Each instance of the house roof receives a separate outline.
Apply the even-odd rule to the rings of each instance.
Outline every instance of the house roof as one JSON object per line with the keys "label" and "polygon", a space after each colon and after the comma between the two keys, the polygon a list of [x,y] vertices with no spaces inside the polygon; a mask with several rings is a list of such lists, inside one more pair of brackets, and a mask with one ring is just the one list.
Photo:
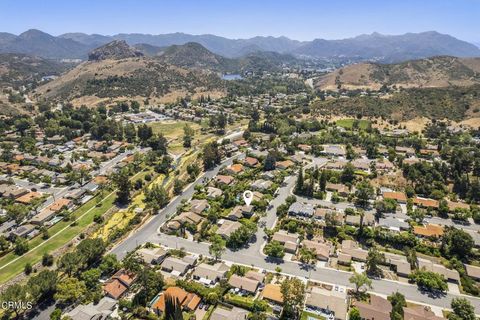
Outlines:
{"label": "house roof", "polygon": [[245,164],[252,167],[257,165],[259,163],[258,159],[251,157],[246,157],[244,160]]}
{"label": "house roof", "polygon": [[213,312],[210,317],[210,320],[245,320],[250,312],[246,310],[236,307],[231,308],[233,309],[227,309],[219,305],[218,305],[216,309]]}
{"label": "house roof", "polygon": [[439,317],[434,314],[428,307],[424,306],[413,306],[411,307],[403,307],[404,316],[404,320],[440,320],[444,319],[443,317]]}
{"label": "house roof", "polygon": [[223,222],[217,230],[217,234],[224,236],[230,236],[231,234],[242,226],[242,224],[236,221],[224,220],[223,221]]}
{"label": "house roof", "polygon": [[258,287],[259,283],[259,281],[245,277],[242,277],[235,274],[233,274],[230,278],[228,282],[230,286],[241,289],[247,291],[251,293],[255,293]]}
{"label": "house roof", "polygon": [[128,287],[120,281],[117,279],[111,279],[104,284],[103,289],[106,294],[111,297],[115,299],[119,299],[128,289]]}
{"label": "house roof", "polygon": [[471,277],[476,279],[480,279],[480,267],[471,265],[465,264],[465,268],[467,275]]}
{"label": "house roof", "polygon": [[130,272],[124,269],[121,269],[115,273],[112,277],[112,279],[117,279],[122,282],[122,283],[128,287],[135,281],[136,277],[136,275],[132,272]]}
{"label": "house roof", "polygon": [[281,286],[276,284],[267,284],[264,289],[262,293],[262,298],[267,299],[278,303],[283,304],[283,296],[281,292]]}
{"label": "house roof", "polygon": [[196,267],[192,275],[201,278],[210,280],[214,280],[217,278],[221,278],[225,276],[229,269],[229,267],[222,262],[218,262],[218,263],[211,265],[206,263],[202,263]]}
{"label": "house roof", "polygon": [[186,299],[188,294],[186,291],[179,287],[168,287],[163,293],[155,303],[154,302],[153,309],[161,310],[159,311],[163,312],[165,311],[165,298],[167,295],[171,297],[175,300],[176,299],[178,299],[178,302],[183,306],[184,302]]}
{"label": "house roof", "polygon": [[185,273],[189,267],[189,263],[186,262],[175,257],[167,257],[162,263],[161,265],[163,269],[165,269],[179,272],[181,274]]}
{"label": "house roof", "polygon": [[415,204],[419,206],[426,207],[438,208],[439,206],[439,202],[436,200],[427,198],[415,197],[413,200]]}
{"label": "house roof", "polygon": [[332,247],[330,243],[321,242],[309,240],[303,240],[302,242],[302,246],[304,246],[309,249],[314,251],[318,257],[328,258],[330,256],[332,249]]}
{"label": "house roof", "polygon": [[34,199],[39,198],[43,195],[42,194],[38,192],[34,191],[35,192],[30,192],[21,196],[16,199],[16,201],[22,203],[27,204],[31,203]]}
{"label": "house roof", "polygon": [[355,306],[359,309],[360,315],[362,319],[377,320],[390,320],[390,313],[392,309],[392,305],[388,300],[375,295],[370,295],[370,303],[358,301],[355,302]]}
{"label": "house roof", "polygon": [[393,191],[395,192],[384,192],[383,194],[383,198],[386,199],[392,199],[398,201],[406,202],[407,201],[407,197],[405,193],[403,192],[397,192]]}
{"label": "house roof", "polygon": [[224,175],[217,175],[216,177],[216,181],[219,183],[223,184],[227,184],[228,185],[232,183],[234,179],[232,176]]}
{"label": "house roof", "polygon": [[280,231],[275,232],[272,238],[272,240],[277,241],[283,244],[287,242],[298,243],[299,235],[295,233],[289,233],[283,230],[278,230]]}
{"label": "house roof", "polygon": [[282,161],[276,162],[275,166],[279,168],[283,168],[284,169],[288,168],[294,165],[294,162],[290,160],[284,160],[286,161]]}
{"label": "house roof", "polygon": [[414,234],[421,236],[430,237],[430,236],[437,237],[441,237],[444,233],[443,226],[434,224],[426,224],[428,225],[420,226],[414,226],[413,231]]}
{"label": "house roof", "polygon": [[335,318],[343,320],[347,319],[347,310],[348,306],[346,293],[342,293],[334,291],[330,291],[322,288],[314,287],[311,291],[306,300],[306,304],[311,306],[329,310],[335,312]]}
{"label": "house roof", "polygon": [[424,269],[427,271],[434,272],[442,275],[447,279],[457,281],[461,280],[458,271],[453,269],[449,269],[442,265],[438,264],[435,263],[430,260],[421,258],[417,258],[418,262],[419,269]]}
{"label": "house roof", "polygon": [[243,165],[239,163],[235,164],[233,164],[228,167],[227,166],[227,171],[231,172],[232,173],[237,174],[243,171]]}
{"label": "house roof", "polygon": [[245,277],[250,279],[255,280],[259,282],[263,282],[265,275],[261,273],[257,272],[253,270],[249,270],[245,275]]}

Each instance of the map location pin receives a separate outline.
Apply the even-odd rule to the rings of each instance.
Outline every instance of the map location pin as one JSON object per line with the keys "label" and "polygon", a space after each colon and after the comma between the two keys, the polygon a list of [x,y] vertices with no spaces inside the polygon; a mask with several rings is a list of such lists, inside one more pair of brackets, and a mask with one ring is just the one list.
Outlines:
{"label": "map location pin", "polygon": [[251,206],[250,205],[253,199],[253,194],[250,190],[246,190],[243,194],[243,197],[245,202],[247,206]]}

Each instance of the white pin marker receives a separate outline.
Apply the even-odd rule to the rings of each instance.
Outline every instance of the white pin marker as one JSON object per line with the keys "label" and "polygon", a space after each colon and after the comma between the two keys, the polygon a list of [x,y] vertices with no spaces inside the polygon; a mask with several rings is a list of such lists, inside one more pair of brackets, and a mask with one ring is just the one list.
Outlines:
{"label": "white pin marker", "polygon": [[243,194],[243,197],[245,202],[247,206],[251,206],[250,205],[253,199],[253,194],[250,190],[246,190]]}

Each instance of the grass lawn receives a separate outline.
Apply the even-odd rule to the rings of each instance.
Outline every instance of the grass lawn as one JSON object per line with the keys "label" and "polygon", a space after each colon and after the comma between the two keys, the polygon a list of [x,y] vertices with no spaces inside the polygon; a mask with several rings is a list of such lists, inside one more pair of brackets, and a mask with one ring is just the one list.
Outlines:
{"label": "grass lawn", "polygon": [[153,122],[148,125],[152,128],[154,133],[161,133],[168,139],[175,139],[179,137],[182,137],[184,133],[183,129],[186,124],[189,124],[197,133],[201,126],[193,122],[183,121],[179,121],[173,120],[171,121]]}
{"label": "grass lawn", "polygon": [[10,262],[12,262],[1,270],[0,275],[0,283],[4,283],[18,274],[23,271],[24,267],[27,262],[34,264],[40,261],[45,253],[50,253],[60,248],[77,236],[88,226],[92,223],[94,216],[98,213],[103,214],[112,207],[116,197],[116,193],[111,193],[108,197],[104,199],[101,206],[97,207],[95,198],[91,200],[73,212],[75,219],[81,216],[75,225],[71,227],[72,221],[62,221],[58,223],[53,227],[49,229],[50,238],[44,241],[41,236],[33,239],[29,242],[30,247],[32,250],[25,254],[19,257],[13,253],[9,253],[0,260],[0,267]]}
{"label": "grass lawn", "polygon": [[337,120],[336,125],[342,127],[346,129],[352,129],[355,121],[358,121],[358,128],[364,130],[368,128],[370,124],[370,122],[369,120],[365,120],[347,119],[339,119],[341,120]]}
{"label": "grass lawn", "polygon": [[316,319],[320,319],[325,320],[325,318],[316,314],[305,311],[303,311],[303,312],[300,319],[303,320]]}

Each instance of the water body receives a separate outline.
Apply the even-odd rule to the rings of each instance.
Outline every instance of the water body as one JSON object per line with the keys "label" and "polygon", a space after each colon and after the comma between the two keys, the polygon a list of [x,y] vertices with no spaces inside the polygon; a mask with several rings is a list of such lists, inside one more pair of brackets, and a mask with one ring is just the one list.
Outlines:
{"label": "water body", "polygon": [[222,77],[223,80],[231,81],[232,80],[240,80],[244,78],[239,74],[224,74]]}

